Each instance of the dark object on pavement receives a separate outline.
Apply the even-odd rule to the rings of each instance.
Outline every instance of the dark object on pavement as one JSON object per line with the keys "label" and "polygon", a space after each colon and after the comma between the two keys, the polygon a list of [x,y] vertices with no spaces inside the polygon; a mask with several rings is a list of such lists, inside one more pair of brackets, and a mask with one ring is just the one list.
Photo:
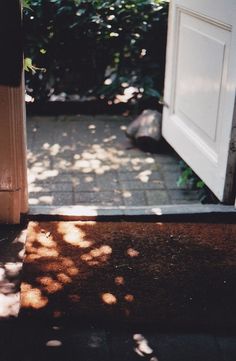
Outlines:
{"label": "dark object on pavement", "polygon": [[146,150],[155,148],[161,140],[161,128],[162,114],[155,110],[144,110],[129,126],[126,131],[126,135],[130,138],[134,140],[137,145],[143,148],[145,147]]}

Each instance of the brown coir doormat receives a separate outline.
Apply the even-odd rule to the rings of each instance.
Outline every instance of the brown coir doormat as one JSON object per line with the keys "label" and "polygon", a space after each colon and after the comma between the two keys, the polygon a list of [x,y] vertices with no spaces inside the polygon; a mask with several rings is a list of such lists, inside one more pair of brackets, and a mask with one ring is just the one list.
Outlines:
{"label": "brown coir doormat", "polygon": [[98,319],[106,321],[149,323],[178,326],[205,326],[236,325],[236,225],[228,224],[201,224],[114,222],[29,222],[28,233],[23,271],[23,280],[21,290],[21,317],[70,318],[84,320]]}

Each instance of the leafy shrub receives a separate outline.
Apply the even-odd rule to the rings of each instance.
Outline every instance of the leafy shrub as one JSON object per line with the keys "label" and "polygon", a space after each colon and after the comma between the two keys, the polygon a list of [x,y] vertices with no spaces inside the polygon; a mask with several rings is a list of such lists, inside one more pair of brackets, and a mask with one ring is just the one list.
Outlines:
{"label": "leafy shrub", "polygon": [[185,162],[181,160],[180,163],[180,168],[182,172],[177,182],[177,185],[180,186],[188,186],[188,188],[195,189],[203,189],[205,185],[204,183],[193,171]]}
{"label": "leafy shrub", "polygon": [[182,159],[179,163],[180,169],[181,169],[181,173],[177,182],[178,187],[179,186],[187,186],[189,189],[198,190],[199,201],[200,200],[202,204],[203,203],[219,203],[219,202],[217,198],[206,185],[191,168],[191,167],[186,164]]}
{"label": "leafy shrub", "polygon": [[112,101],[117,99],[117,94],[124,95],[131,100],[161,96],[163,89],[167,24],[168,1],[161,0],[39,0],[26,0],[28,5],[24,11],[25,51],[25,57],[32,59],[33,64],[40,68],[45,68],[47,72],[26,73],[27,92],[37,100],[43,101],[47,100],[54,94],[59,94],[63,92],[67,94],[77,94],[81,97],[94,96]]}

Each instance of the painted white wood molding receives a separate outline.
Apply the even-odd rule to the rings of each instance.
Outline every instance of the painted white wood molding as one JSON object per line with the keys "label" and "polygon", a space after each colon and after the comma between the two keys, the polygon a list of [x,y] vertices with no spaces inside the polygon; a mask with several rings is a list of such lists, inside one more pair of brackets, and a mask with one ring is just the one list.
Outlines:
{"label": "painted white wood molding", "polygon": [[162,133],[164,137],[176,151],[194,171],[206,184],[217,197],[221,201],[227,204],[233,204],[235,197],[236,151],[235,114],[236,56],[236,0],[227,0],[227,7],[224,1],[215,0],[213,4],[212,0],[171,0],[170,5],[168,28],[167,54],[165,78],[164,103],[162,126]]}
{"label": "painted white wood molding", "polygon": [[27,171],[26,160],[26,137],[25,114],[24,95],[23,86],[17,87],[0,86],[0,223],[8,223],[15,224],[20,222],[20,214],[28,211]]}

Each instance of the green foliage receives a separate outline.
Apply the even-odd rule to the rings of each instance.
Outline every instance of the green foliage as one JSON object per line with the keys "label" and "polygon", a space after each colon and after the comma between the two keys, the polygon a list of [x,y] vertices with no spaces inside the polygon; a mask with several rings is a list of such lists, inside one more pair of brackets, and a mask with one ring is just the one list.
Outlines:
{"label": "green foliage", "polygon": [[180,167],[182,172],[177,182],[178,187],[182,186],[186,186],[192,189],[200,189],[204,188],[205,184],[193,171],[184,161],[180,161]]}
{"label": "green foliage", "polygon": [[32,59],[30,58],[25,58],[24,61],[24,70],[27,72],[32,72],[32,74],[36,74],[37,69],[39,71],[47,72],[45,68],[39,68],[33,65],[32,63]]}
{"label": "green foliage", "polygon": [[46,73],[39,72],[33,76],[30,72],[26,74],[26,81],[28,90],[36,100],[46,100],[53,94],[58,94],[62,92],[84,96],[92,95],[104,99],[114,100],[117,94],[123,95],[129,87],[133,87],[132,93],[130,97],[131,101],[147,98],[159,98],[163,90],[168,2],[160,0],[33,0],[25,0],[26,8],[24,12],[25,46],[25,55],[38,67],[47,69]]}
{"label": "green foliage", "polygon": [[31,5],[31,0],[23,0],[22,3],[24,9],[26,9],[31,10],[30,3]]}
{"label": "green foliage", "polygon": [[182,172],[177,182],[178,187],[179,186],[186,186],[190,189],[197,190],[198,192],[199,200],[203,203],[217,203],[219,202],[215,195],[214,195],[206,185],[193,171],[182,159],[180,162],[180,168]]}

